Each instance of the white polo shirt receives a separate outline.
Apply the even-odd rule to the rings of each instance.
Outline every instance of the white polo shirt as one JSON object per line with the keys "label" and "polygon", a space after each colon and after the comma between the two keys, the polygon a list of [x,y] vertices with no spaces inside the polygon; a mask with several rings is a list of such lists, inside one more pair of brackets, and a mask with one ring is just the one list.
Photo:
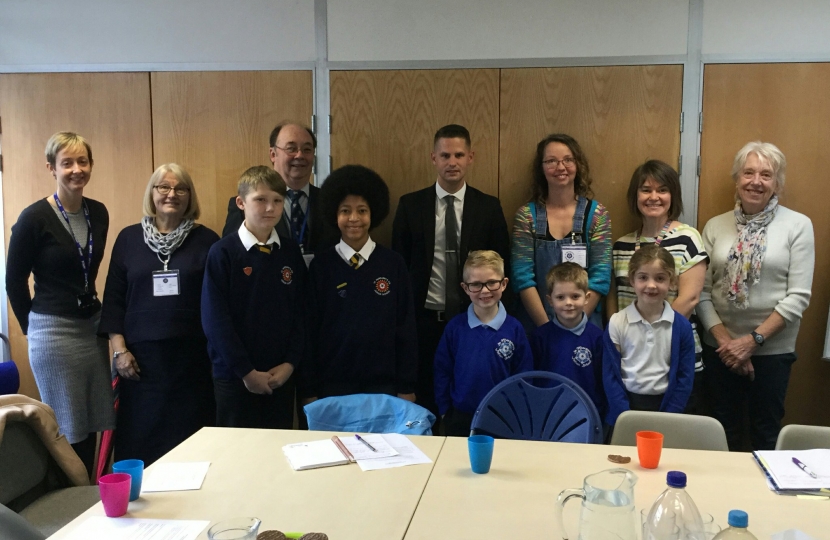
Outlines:
{"label": "white polo shirt", "polygon": [[619,346],[621,354],[621,369],[622,381],[629,392],[646,395],[657,395],[664,394],[668,388],[672,330],[675,313],[668,302],[664,301],[663,314],[653,323],[647,322],[636,308],[636,303],[633,303],[611,317],[608,325],[609,337],[614,344]]}

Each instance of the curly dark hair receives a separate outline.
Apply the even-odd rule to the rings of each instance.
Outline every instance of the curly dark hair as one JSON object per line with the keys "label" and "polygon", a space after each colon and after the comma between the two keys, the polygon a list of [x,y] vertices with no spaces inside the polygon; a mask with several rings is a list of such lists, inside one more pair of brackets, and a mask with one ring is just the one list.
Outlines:
{"label": "curly dark hair", "polygon": [[589,198],[593,198],[593,192],[590,186],[592,182],[588,162],[585,154],[576,140],[567,134],[558,133],[549,135],[538,143],[533,163],[533,200],[540,203],[544,203],[548,195],[548,184],[544,172],[542,163],[546,147],[551,143],[557,142],[566,145],[570,150],[576,163],[577,169],[574,185],[575,194]]}
{"label": "curly dark hair", "polygon": [[345,165],[333,171],[324,182],[321,191],[321,206],[324,218],[328,223],[337,228],[338,207],[350,195],[359,196],[366,200],[370,210],[371,216],[370,230],[376,228],[388,216],[390,209],[390,197],[388,187],[382,178],[373,170],[361,165]]}

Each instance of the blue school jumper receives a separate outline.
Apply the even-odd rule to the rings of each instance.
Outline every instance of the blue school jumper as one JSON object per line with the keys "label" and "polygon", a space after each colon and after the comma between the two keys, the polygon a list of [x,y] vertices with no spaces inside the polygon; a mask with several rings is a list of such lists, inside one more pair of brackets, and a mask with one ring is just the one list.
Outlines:
{"label": "blue school jumper", "polygon": [[534,329],[530,341],[534,359],[534,369],[553,372],[568,378],[581,387],[590,397],[602,419],[608,408],[602,381],[603,347],[603,332],[584,316],[582,323],[573,330],[567,329],[552,321]]}
{"label": "blue school jumper", "polygon": [[465,413],[474,414],[483,397],[499,383],[512,375],[531,370],[533,366],[533,359],[523,326],[517,319],[508,315],[500,301],[498,314],[494,320],[484,324],[476,317],[472,303],[465,312],[456,316],[448,322],[435,354],[434,374],[435,398],[441,415],[446,414],[450,407]]}

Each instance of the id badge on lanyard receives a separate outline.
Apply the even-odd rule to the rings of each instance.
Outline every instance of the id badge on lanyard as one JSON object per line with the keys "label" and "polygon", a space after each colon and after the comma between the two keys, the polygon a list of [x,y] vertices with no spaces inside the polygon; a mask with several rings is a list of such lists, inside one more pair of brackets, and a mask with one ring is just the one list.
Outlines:
{"label": "id badge on lanyard", "polygon": [[583,268],[587,268],[587,245],[583,243],[576,243],[574,233],[571,233],[571,244],[563,243],[561,247],[562,258],[561,262],[572,262],[578,264]]}
{"label": "id badge on lanyard", "polygon": [[153,272],[153,293],[155,297],[179,295],[180,294],[179,285],[179,269],[174,269],[172,270],[162,270]]}

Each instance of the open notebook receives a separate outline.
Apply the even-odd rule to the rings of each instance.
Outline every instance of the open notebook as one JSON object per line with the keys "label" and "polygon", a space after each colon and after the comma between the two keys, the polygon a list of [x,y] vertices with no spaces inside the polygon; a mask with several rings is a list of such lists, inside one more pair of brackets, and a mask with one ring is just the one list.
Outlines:
{"label": "open notebook", "polygon": [[[783,491],[794,490],[827,492],[830,487],[830,449],[815,449],[811,450],[791,451],[759,451],[753,452],[754,457],[766,475],[775,491]],[[806,471],[794,463],[793,458],[801,462]]]}
{"label": "open notebook", "polygon": [[347,464],[354,461],[348,451],[334,439],[327,439],[308,442],[291,444],[283,446],[283,451],[289,463],[293,469],[298,471],[303,470]]}

